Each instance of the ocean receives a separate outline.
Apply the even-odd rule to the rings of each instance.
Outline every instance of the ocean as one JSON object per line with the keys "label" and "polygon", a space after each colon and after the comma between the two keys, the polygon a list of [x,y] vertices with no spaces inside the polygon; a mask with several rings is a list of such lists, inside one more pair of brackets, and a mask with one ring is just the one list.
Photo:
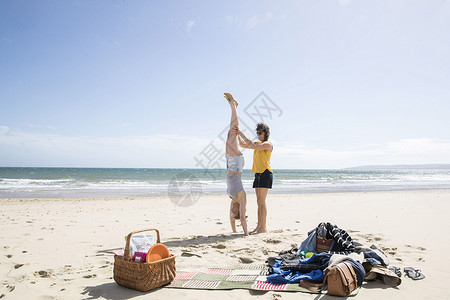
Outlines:
{"label": "ocean", "polygon": [[[185,191],[194,192],[201,195],[216,194],[226,194],[226,171],[221,169],[174,169],[130,168],[19,168],[1,167],[0,172],[0,198],[36,198],[57,197],[61,198],[80,197],[111,197],[176,195]],[[428,189],[450,189],[450,169],[378,169],[300,170],[274,170],[274,179],[273,188],[269,193],[309,193],[342,192],[379,191]],[[252,191],[252,185],[254,174],[249,170],[243,170],[243,186],[248,191]]]}

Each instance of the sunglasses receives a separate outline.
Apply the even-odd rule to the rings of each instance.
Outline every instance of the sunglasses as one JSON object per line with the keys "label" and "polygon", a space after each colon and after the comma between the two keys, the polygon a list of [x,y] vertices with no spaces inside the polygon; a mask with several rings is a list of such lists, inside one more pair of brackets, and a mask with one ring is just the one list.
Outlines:
{"label": "sunglasses", "polygon": [[260,135],[264,132],[260,131],[255,132],[258,134],[256,135]]}

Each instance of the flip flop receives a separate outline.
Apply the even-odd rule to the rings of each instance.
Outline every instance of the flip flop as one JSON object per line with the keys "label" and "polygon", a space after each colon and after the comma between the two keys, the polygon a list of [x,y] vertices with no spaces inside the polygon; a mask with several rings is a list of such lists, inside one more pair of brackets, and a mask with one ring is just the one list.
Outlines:
{"label": "flip flop", "polygon": [[414,280],[418,280],[423,279],[426,277],[422,274],[420,269],[415,269],[411,267],[405,267],[404,270],[407,276]]}
{"label": "flip flop", "polygon": [[402,275],[401,270],[400,268],[392,267],[393,268],[389,268],[389,270],[393,271],[398,277],[401,277]]}

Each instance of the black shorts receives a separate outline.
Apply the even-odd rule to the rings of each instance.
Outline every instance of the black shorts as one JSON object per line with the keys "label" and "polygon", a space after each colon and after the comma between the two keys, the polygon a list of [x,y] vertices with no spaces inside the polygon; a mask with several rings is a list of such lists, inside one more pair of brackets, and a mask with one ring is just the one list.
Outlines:
{"label": "black shorts", "polygon": [[271,189],[272,187],[273,177],[273,173],[266,169],[263,173],[255,173],[255,179],[253,183],[253,188],[267,188]]}

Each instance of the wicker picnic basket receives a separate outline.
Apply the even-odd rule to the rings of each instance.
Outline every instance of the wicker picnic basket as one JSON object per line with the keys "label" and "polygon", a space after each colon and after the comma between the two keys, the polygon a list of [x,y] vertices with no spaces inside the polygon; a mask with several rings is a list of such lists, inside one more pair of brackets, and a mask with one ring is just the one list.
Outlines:
{"label": "wicker picnic basket", "polygon": [[175,260],[175,256],[171,255],[170,257],[150,263],[142,262],[135,262],[131,260],[130,253],[130,241],[133,234],[146,231],[156,231],[157,237],[157,243],[160,243],[160,235],[158,229],[148,229],[131,232],[127,237],[125,249],[123,257],[115,255],[113,273],[115,282],[122,286],[140,291],[148,291],[172,282],[176,275]]}

